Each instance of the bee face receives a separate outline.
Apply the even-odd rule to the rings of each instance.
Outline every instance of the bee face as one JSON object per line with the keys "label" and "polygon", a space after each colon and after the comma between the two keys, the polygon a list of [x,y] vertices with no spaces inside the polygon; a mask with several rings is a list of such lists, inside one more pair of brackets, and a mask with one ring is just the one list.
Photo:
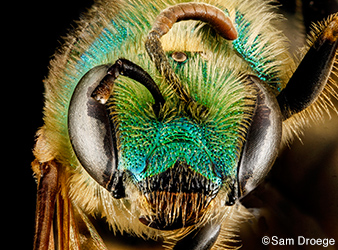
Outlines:
{"label": "bee face", "polygon": [[[152,101],[147,90],[142,86],[125,78],[119,80],[114,87],[114,95],[105,106],[94,101],[90,96],[95,87],[103,77],[109,66],[101,66],[94,69],[84,76],[74,93],[69,110],[69,131],[73,147],[81,163],[98,183],[113,193],[113,197],[122,197],[124,191],[117,190],[117,185],[113,184],[117,171],[125,173],[126,183],[133,182],[151,209],[151,214],[141,215],[140,221],[151,227],[161,229],[173,229],[197,223],[209,209],[209,205],[221,188],[224,193],[231,193],[237,178],[237,168],[243,145],[243,139],[246,135],[250,118],[247,114],[253,111],[250,89],[245,80],[236,74],[231,76],[229,70],[220,69],[216,77],[207,77],[206,72],[211,69],[212,63],[206,61],[199,53],[185,52],[189,57],[184,65],[176,65],[176,61],[171,62],[177,73],[186,77],[186,86],[193,90],[204,85],[210,85],[210,93],[193,97],[201,101],[188,107],[172,90],[165,104],[159,112],[159,117],[149,110]],[[235,82],[230,79],[243,80],[242,86],[234,87]],[[223,199],[224,204],[234,197],[229,196]],[[209,97],[220,100],[216,105]],[[201,112],[201,106],[208,111]],[[170,86],[163,86],[164,91]],[[169,60],[171,52],[167,52]],[[135,91],[137,87],[143,89]],[[200,69],[196,67],[205,65]],[[193,66],[195,70],[188,69]],[[91,82],[92,86],[87,85]]]}
{"label": "bee face", "polygon": [[[151,44],[151,31],[145,46],[149,54],[139,53],[128,60],[121,59],[109,67],[107,76],[101,75],[101,68],[107,69],[108,65],[93,69],[81,80],[71,100],[70,109],[69,129],[73,147],[81,163],[97,182],[111,192],[116,199],[125,196],[122,180],[119,176],[123,173],[126,182],[137,187],[139,194],[150,208],[150,214],[140,215],[140,221],[150,227],[161,229],[175,229],[198,223],[205,214],[212,213],[212,202],[220,190],[226,194],[222,204],[233,205],[235,200],[244,195],[258,183],[271,166],[276,154],[281,135],[281,122],[275,98],[258,79],[242,74],[248,67],[232,63],[243,60],[232,48],[231,41],[225,41],[223,46],[216,46],[214,41],[204,46],[193,46],[196,42],[200,44],[202,31],[195,28],[199,25],[195,20],[175,27],[164,39],[164,47]],[[251,153],[265,148],[273,150],[265,163],[255,160],[256,155]],[[177,43],[183,36],[186,41],[178,52]],[[84,160],[94,153],[97,159],[91,161]],[[144,64],[148,57],[153,57],[153,63]],[[83,140],[88,137],[91,142],[83,146]],[[248,142],[252,141],[264,141],[253,146]],[[259,135],[249,131],[260,129]],[[118,79],[120,74],[129,77]],[[115,86],[107,92],[108,86]],[[110,98],[105,98],[106,92]],[[105,101],[103,106],[101,96]],[[106,116],[102,115],[106,109]],[[150,75],[155,74],[156,78]]]}

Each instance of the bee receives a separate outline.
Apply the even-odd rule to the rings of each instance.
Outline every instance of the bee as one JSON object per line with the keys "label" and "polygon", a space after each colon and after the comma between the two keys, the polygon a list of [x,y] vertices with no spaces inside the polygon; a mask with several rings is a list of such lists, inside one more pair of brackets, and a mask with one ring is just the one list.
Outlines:
{"label": "bee", "polygon": [[44,125],[38,130],[32,167],[38,184],[34,249],[108,249],[92,222],[94,218],[103,218],[114,233],[121,232],[145,239],[161,240],[168,249],[223,249],[240,247],[241,242],[238,238],[240,223],[253,217],[241,203],[264,179],[274,164],[282,146],[301,136],[302,130],[313,120],[321,120],[324,114],[335,110],[334,101],[337,97],[336,84],[334,80],[338,32],[338,17],[334,14],[313,28],[305,47],[300,49],[298,60],[290,53],[288,39],[275,24],[280,18],[270,3],[262,0],[203,0],[194,2],[175,0],[148,1],[144,0],[104,0],[96,2],[81,21],[51,62],[49,74],[45,81]]}

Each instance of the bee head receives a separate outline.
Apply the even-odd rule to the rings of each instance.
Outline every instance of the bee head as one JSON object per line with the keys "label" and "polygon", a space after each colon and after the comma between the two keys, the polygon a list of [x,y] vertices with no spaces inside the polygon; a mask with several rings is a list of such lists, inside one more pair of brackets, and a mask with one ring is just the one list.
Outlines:
{"label": "bee head", "polygon": [[[131,194],[125,193],[125,186],[131,184],[137,187],[139,198],[147,204],[149,214],[140,214],[139,221],[150,227],[163,230],[171,230],[184,227],[198,223],[213,211],[215,198],[221,193],[222,206],[232,206],[239,199],[251,191],[267,173],[277,155],[281,134],[281,124],[280,111],[275,97],[259,78],[242,73],[242,69],[235,69],[226,54],[217,53],[209,58],[205,58],[205,50],[175,50],[169,43],[163,49],[161,37],[166,35],[177,21],[192,20],[207,22],[223,39],[232,40],[237,38],[236,29],[224,12],[215,7],[200,3],[187,3],[170,7],[160,13],[147,37],[145,48],[157,71],[157,78],[150,76],[151,61],[142,68],[129,60],[121,59],[111,66],[104,65],[92,69],[82,78],[74,92],[69,109],[69,134],[75,153],[81,164],[98,183],[112,193],[115,198],[123,198]],[[98,94],[102,89],[107,90],[109,101],[102,103]],[[114,83],[120,74],[137,81],[132,83],[127,78],[118,86]],[[135,91],[134,85],[141,83],[148,91]],[[113,86],[116,92],[120,95],[111,95]],[[149,100],[154,100],[156,104],[150,105]]]}

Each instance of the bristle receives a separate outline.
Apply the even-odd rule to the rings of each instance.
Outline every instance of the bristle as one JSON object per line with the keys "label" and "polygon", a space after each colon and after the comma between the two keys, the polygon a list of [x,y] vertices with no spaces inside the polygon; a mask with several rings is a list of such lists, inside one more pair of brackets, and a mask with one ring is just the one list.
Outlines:
{"label": "bristle", "polygon": [[213,248],[214,250],[221,249],[240,249],[242,245],[241,240],[239,236],[239,232],[241,224],[253,218],[253,215],[243,206],[239,203],[236,203],[229,211],[227,215],[225,220],[224,218],[220,234]]}

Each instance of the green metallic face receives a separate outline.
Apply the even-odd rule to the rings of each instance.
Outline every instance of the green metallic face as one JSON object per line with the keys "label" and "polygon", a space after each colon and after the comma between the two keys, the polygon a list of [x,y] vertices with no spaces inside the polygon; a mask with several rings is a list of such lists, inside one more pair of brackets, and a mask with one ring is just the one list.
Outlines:
{"label": "green metallic face", "polygon": [[[220,183],[222,176],[226,175],[233,176],[236,172],[237,154],[238,148],[232,143],[236,142],[236,138],[228,138],[222,133],[209,126],[197,124],[187,117],[177,117],[169,121],[147,121],[150,123],[143,125],[136,119],[131,119],[121,122],[121,157],[120,166],[130,171],[138,182],[146,177],[150,177],[163,172],[174,165],[178,161],[184,162],[190,166],[195,171],[216,183]],[[215,142],[216,137],[217,140],[228,141],[227,146],[220,145]],[[136,130],[134,126],[138,126]]]}
{"label": "green metallic face", "polygon": [[[117,109],[115,118],[118,122],[119,169],[128,171],[136,182],[142,181],[148,177],[158,175],[174,167],[176,162],[185,163],[189,168],[212,182],[220,186],[225,179],[236,177],[239,157],[247,130],[248,116],[253,109],[249,104],[249,94],[246,85],[236,72],[229,69],[216,67],[213,61],[218,58],[205,59],[204,53],[184,51],[187,59],[182,62],[176,62],[172,57],[173,51],[167,51],[167,55],[173,68],[192,97],[208,111],[202,114],[197,106],[189,108],[173,93],[169,93],[166,102],[160,113],[160,120],[148,111],[152,101],[146,90],[136,91],[140,84],[125,78],[120,80],[116,85],[114,97],[110,105],[116,105]],[[142,54],[137,57],[142,62]],[[169,87],[159,83],[164,89]]]}

